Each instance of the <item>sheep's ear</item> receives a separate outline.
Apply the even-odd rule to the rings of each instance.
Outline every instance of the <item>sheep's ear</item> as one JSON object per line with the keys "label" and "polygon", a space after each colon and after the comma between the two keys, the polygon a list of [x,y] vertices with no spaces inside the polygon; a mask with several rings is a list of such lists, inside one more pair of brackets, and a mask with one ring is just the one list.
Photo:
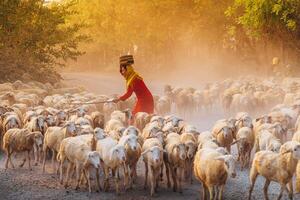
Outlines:
{"label": "sheep's ear", "polygon": [[183,125],[178,131],[178,134],[181,135],[183,131],[184,127]]}
{"label": "sheep's ear", "polygon": [[285,155],[285,154],[293,152],[291,151],[293,150],[288,150],[279,154],[284,155]]}
{"label": "sheep's ear", "polygon": [[230,144],[233,145],[240,141],[242,139],[237,139],[239,140],[235,140],[235,141]]}
{"label": "sheep's ear", "polygon": [[60,129],[62,130],[63,129],[67,127],[68,125],[66,122]]}
{"label": "sheep's ear", "polygon": [[35,134],[35,132],[31,132],[30,134],[26,135],[27,140],[28,139],[34,136]]}
{"label": "sheep's ear", "polygon": [[215,160],[217,160],[225,162],[225,160],[223,156],[218,156],[220,157],[216,157]]}
{"label": "sheep's ear", "polygon": [[256,118],[255,121],[257,122],[262,118],[260,117],[261,118]]}
{"label": "sheep's ear", "polygon": [[141,153],[141,157],[142,156],[150,151],[150,149],[149,149],[145,150],[145,151]]}

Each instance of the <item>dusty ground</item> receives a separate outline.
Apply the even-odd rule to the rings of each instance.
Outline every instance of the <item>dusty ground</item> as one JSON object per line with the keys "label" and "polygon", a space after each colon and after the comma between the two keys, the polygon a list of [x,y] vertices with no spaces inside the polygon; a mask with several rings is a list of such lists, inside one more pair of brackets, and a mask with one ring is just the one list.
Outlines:
{"label": "dusty ground", "polygon": [[[101,192],[96,194],[95,189],[90,195],[83,186],[79,191],[74,191],[74,183],[71,188],[65,189],[58,183],[57,175],[52,172],[51,167],[47,168],[47,172],[43,174],[40,166],[33,167],[33,171],[28,171],[26,163],[24,168],[9,169],[4,172],[4,159],[3,154],[0,154],[0,199],[18,199],[22,200],[31,199],[69,199],[73,200],[80,199],[122,199],[131,200],[150,199],[148,190],[143,190],[143,181],[144,165],[140,159],[138,166],[138,180],[133,190],[123,192],[118,198],[114,192],[113,182],[111,189],[108,193]],[[124,87],[123,80],[118,78],[100,75],[90,74],[65,74],[66,82],[74,86],[78,84],[83,85],[89,90],[93,92],[105,94],[119,93],[123,91]],[[229,178],[225,188],[224,199],[238,200],[247,198],[249,183],[248,178],[249,170],[240,171],[239,166],[237,166],[238,176],[234,179]],[[193,184],[185,183],[183,187],[183,194],[175,193],[170,189],[166,187],[166,183],[162,182],[158,194],[152,199],[172,200],[177,200],[181,199],[190,200],[194,200],[199,199],[200,184],[195,180]],[[216,120],[221,118],[222,114],[216,109],[212,114],[206,115],[200,115],[189,120],[190,122],[198,127],[200,131],[209,129]],[[263,178],[259,177],[257,180],[252,199],[263,199],[262,189],[264,182]],[[279,187],[277,183],[272,183],[269,188],[269,195],[270,199],[275,199],[279,192]],[[154,83],[148,80],[151,90],[157,94],[161,93],[162,83]],[[300,195],[298,194],[293,197],[300,200]],[[18,156],[15,160],[16,165],[19,161]],[[287,199],[286,193],[282,199]],[[234,148],[234,155],[236,155],[236,149]],[[49,166],[51,166],[48,161]]]}

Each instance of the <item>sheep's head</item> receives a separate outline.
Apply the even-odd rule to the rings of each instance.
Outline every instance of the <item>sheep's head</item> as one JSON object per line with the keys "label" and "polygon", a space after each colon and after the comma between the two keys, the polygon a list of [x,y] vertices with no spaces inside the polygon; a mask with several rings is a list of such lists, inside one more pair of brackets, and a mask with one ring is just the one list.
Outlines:
{"label": "sheep's head", "polygon": [[155,137],[160,141],[163,146],[165,140],[165,136],[164,133],[160,131],[161,132],[157,132],[154,136]]}
{"label": "sheep's head", "polygon": [[222,133],[224,138],[226,139],[232,137],[232,130],[227,126],[222,127],[219,131],[218,134]]}
{"label": "sheep's head", "polygon": [[96,140],[103,139],[105,138],[105,133],[103,129],[99,128],[95,128],[94,131],[94,136],[98,139]]}
{"label": "sheep's head", "polygon": [[216,158],[214,159],[224,162],[226,171],[227,171],[228,175],[232,177],[233,178],[237,177],[236,176],[235,161],[234,157],[231,155],[221,155],[223,156],[219,156]]}
{"label": "sheep's head", "polygon": [[56,121],[55,120],[54,116],[52,115],[48,115],[45,120],[46,120],[47,125],[50,126],[54,126]]}
{"label": "sheep's head", "polygon": [[170,116],[167,120],[166,118],[165,124],[172,123],[170,124],[174,127],[178,127],[180,122],[183,121],[181,118],[174,116]]}
{"label": "sheep's head", "polygon": [[196,150],[196,144],[192,141],[187,142],[185,143],[187,156],[188,159],[192,159],[194,157]]}
{"label": "sheep's head", "polygon": [[276,140],[274,140],[267,146],[267,150],[274,151],[272,152],[277,152],[278,153],[280,151],[281,145],[280,141]]}
{"label": "sheep's head", "polygon": [[124,127],[118,127],[116,130],[120,137],[125,133],[123,132],[127,129]]}
{"label": "sheep's head", "polygon": [[155,165],[158,166],[160,166],[163,160],[163,154],[164,150],[160,147],[156,146],[154,146],[150,148],[141,153],[142,156],[146,154],[150,154],[150,156],[148,156],[148,162],[150,162]]}
{"label": "sheep's head", "polygon": [[243,127],[253,128],[252,119],[248,116],[242,119],[242,123]]}
{"label": "sheep's head", "polygon": [[82,117],[87,113],[87,109],[83,107],[79,107],[78,109],[77,107],[77,115],[78,117]]}
{"label": "sheep's head", "polygon": [[131,110],[130,109],[126,109],[121,112],[125,113],[125,115],[126,121],[131,120],[133,116]]}
{"label": "sheep's head", "polygon": [[24,130],[25,134],[27,134],[26,136],[27,140],[31,140],[36,147],[41,150],[42,149],[43,141],[43,136],[41,132],[37,131],[38,132],[31,132],[30,134],[28,130]]}
{"label": "sheep's head", "polygon": [[293,158],[297,160],[300,160],[300,143],[296,141],[289,141],[285,143],[280,150],[280,153],[283,155],[287,153],[292,153]]}
{"label": "sheep's head", "polygon": [[39,116],[39,118],[38,116],[36,121],[38,128],[39,126],[39,130],[43,133],[45,133],[47,126],[47,124],[44,117],[43,116]]}
{"label": "sheep's head", "polygon": [[65,111],[61,110],[56,114],[56,115],[59,120],[64,121],[67,119],[67,113]]}
{"label": "sheep's head", "polygon": [[130,126],[126,128],[123,134],[124,135],[131,135],[132,134],[138,136],[139,135],[139,131],[136,127],[132,126]]}
{"label": "sheep's head", "polygon": [[285,128],[280,124],[282,123],[277,122],[276,123],[275,122],[273,126],[272,126],[275,132],[280,134],[281,135],[285,134],[287,132],[287,128]]}
{"label": "sheep's head", "polygon": [[259,122],[262,124],[267,123],[271,123],[272,121],[272,120],[271,116],[265,115],[263,116],[255,119],[257,120],[254,121]]}
{"label": "sheep's head", "polygon": [[118,159],[120,163],[124,163],[126,160],[126,151],[124,146],[120,145],[116,145],[113,149],[112,157],[113,155],[113,157]]}
{"label": "sheep's head", "polygon": [[7,125],[8,129],[17,128],[21,128],[19,126],[19,122],[16,116],[10,116],[7,121]]}
{"label": "sheep's head", "polygon": [[239,145],[240,143],[238,151],[241,152],[247,152],[250,147],[250,146],[246,138],[243,138],[239,139]]}
{"label": "sheep's head", "polygon": [[71,121],[66,122],[65,124],[61,129],[67,128],[66,129],[67,134],[72,134],[70,135],[75,136],[77,133],[77,128],[75,124],[75,122]]}
{"label": "sheep's head", "polygon": [[157,122],[160,129],[161,128],[162,128],[164,124],[165,119],[163,117],[159,116],[153,116],[150,121],[150,123],[155,122]]}
{"label": "sheep's head", "polygon": [[179,159],[181,160],[185,160],[187,156],[186,153],[186,148],[185,144],[181,143],[174,145],[173,149],[174,149],[176,150],[178,155],[179,155]]}
{"label": "sheep's head", "polygon": [[88,153],[88,157],[86,163],[87,164],[89,164],[93,166],[94,168],[99,169],[100,167],[100,156],[98,152],[94,151]]}
{"label": "sheep's head", "polygon": [[98,115],[94,118],[93,123],[100,126],[100,127],[104,127],[105,119],[103,114],[100,114]]}
{"label": "sheep's head", "polygon": [[129,146],[131,150],[135,151],[137,149],[138,143],[138,137],[135,135],[128,135],[126,139],[126,145],[127,145]]}
{"label": "sheep's head", "polygon": [[41,150],[43,143],[43,136],[41,132],[35,132],[34,138],[34,142]]}
{"label": "sheep's head", "polygon": [[154,137],[156,134],[157,133],[160,131],[160,128],[156,126],[152,126],[150,129],[149,134],[150,137]]}

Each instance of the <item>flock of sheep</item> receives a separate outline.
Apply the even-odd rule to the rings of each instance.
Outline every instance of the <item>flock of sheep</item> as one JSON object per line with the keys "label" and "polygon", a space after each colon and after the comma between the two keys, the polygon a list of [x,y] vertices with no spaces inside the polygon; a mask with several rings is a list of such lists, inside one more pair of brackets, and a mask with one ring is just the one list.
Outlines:
{"label": "flock of sheep", "polygon": [[[108,100],[111,96],[93,94],[76,88],[64,88],[59,85],[41,84],[36,82],[24,83],[20,82],[0,84],[0,128],[2,148],[6,155],[5,170],[10,166],[15,169],[12,153],[25,153],[20,168],[27,162],[30,170],[32,158],[35,166],[41,164],[44,174],[48,159],[52,158],[52,170],[59,175],[59,182],[67,188],[72,178],[76,177],[76,190],[85,183],[90,193],[93,189],[91,180],[96,180],[96,190],[108,191],[110,187],[110,178],[114,180],[116,194],[120,193],[119,183],[122,178],[125,190],[132,188],[137,179],[137,164],[141,157],[145,165],[144,188],[150,187],[150,196],[155,194],[162,180],[166,178],[168,186],[181,193],[183,180],[192,185],[194,178],[202,183],[202,199],[222,199],[224,187],[228,177],[237,177],[236,164],[240,165],[241,169],[250,168],[249,200],[258,174],[265,177],[264,195],[268,200],[268,187],[271,181],[278,182],[281,187],[279,198],[287,191],[289,198],[293,199],[293,176],[296,175],[296,191],[300,192],[300,164],[297,165],[300,158],[300,81],[287,79],[273,79],[261,80],[251,77],[244,77],[237,80],[227,80],[210,84],[202,89],[165,87],[163,96],[155,96],[155,114],[138,113],[133,117],[129,108],[134,104],[134,99],[118,103],[93,104],[93,102]],[[228,118],[217,120],[210,130],[201,131],[179,116],[186,116],[199,112],[208,113],[212,108],[222,106]],[[233,145],[237,146],[238,156],[234,157],[230,152]],[[172,114],[175,110],[178,115]]]}

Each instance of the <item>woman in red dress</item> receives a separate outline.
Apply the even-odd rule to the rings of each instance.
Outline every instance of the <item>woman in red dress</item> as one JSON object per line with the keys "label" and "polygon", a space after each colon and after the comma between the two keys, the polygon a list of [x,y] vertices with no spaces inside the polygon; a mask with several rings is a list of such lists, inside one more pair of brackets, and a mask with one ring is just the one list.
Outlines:
{"label": "woman in red dress", "polygon": [[133,56],[131,55],[128,55],[120,57],[120,71],[121,75],[125,78],[126,82],[127,92],[123,95],[116,99],[114,102],[123,101],[124,101],[129,98],[132,94],[134,92],[137,98],[137,101],[134,108],[132,112],[133,116],[138,112],[145,112],[151,114],[154,112],[154,102],[153,97],[151,93],[145,84],[141,76],[136,73],[133,68],[132,64],[134,64]]}

